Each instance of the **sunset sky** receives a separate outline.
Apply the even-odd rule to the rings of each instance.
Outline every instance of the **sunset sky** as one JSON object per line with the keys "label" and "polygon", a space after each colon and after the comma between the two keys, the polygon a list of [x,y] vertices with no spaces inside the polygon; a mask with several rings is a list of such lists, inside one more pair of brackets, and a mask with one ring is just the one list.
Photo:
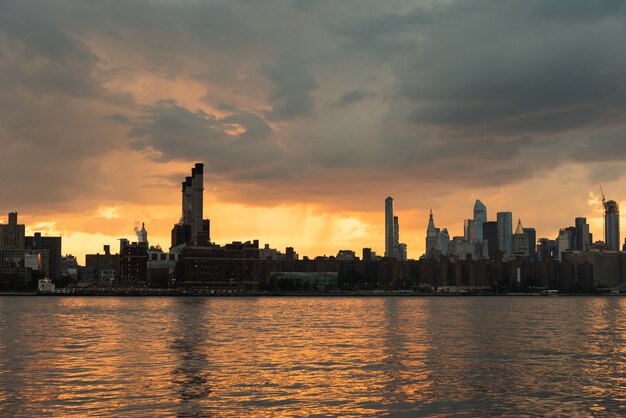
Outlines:
{"label": "sunset sky", "polygon": [[[587,216],[595,241],[604,239],[600,188],[626,210],[626,5],[620,0],[484,1],[345,0],[187,1],[160,0],[58,1],[0,0],[0,216],[4,223],[8,211],[18,211],[28,231],[63,236],[63,252],[82,257],[124,237],[134,238],[134,227],[145,221],[151,244],[169,248],[171,227],[180,219],[180,184],[195,162],[205,162],[205,217],[211,218],[212,240],[219,243],[257,239],[279,249],[292,244],[301,255],[332,255],[343,249],[384,251],[384,198],[392,195],[400,222],[400,241],[407,243],[409,258],[422,255],[429,208],[433,209],[436,225],[458,236],[478,197],[486,204],[490,221],[498,211],[509,210],[540,237],[555,238],[559,228],[573,225],[575,216]],[[625,235],[626,221],[622,219],[622,240]]]}

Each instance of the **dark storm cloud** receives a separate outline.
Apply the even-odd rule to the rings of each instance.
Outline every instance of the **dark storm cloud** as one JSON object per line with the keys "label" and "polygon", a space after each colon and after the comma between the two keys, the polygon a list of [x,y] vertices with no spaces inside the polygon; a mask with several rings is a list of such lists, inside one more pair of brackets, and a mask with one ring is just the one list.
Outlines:
{"label": "dark storm cloud", "polygon": [[[529,173],[549,171],[568,161],[579,162],[624,159],[619,135],[605,135],[606,131],[623,131],[626,111],[626,47],[624,3],[616,1],[560,1],[546,2],[478,1],[417,5],[407,12],[395,13],[389,10],[370,16],[348,17],[340,24],[330,26],[343,50],[392,68],[395,79],[392,99],[384,123],[389,137],[385,140],[396,152],[383,153],[392,161],[402,161],[408,165],[420,163],[436,171],[438,180],[466,175],[488,184],[493,170],[501,170],[497,182],[516,181],[517,177],[503,167],[513,164],[526,167]],[[445,167],[445,173],[438,171],[437,167]]]}
{"label": "dark storm cloud", "polygon": [[147,109],[143,117],[133,122],[133,127],[129,133],[132,148],[138,150],[151,150],[156,152],[158,161],[180,160],[185,161],[201,159],[207,163],[211,170],[227,176],[240,176],[244,173],[256,172],[263,166],[279,159],[282,153],[272,135],[272,130],[261,117],[247,111],[236,109],[230,115],[220,118],[201,110],[192,111],[181,106],[173,100],[159,102]]}
{"label": "dark storm cloud", "polygon": [[[379,183],[422,181],[453,187],[504,184],[556,169],[567,163],[615,163],[626,160],[623,137],[626,130],[626,10],[622,1],[553,0],[549,1],[480,0],[471,1],[351,0],[343,1],[183,1],[41,2],[0,0],[0,142],[5,160],[30,161],[55,167],[45,174],[59,185],[42,192],[65,196],[78,195],[99,176],[97,160],[109,152],[130,150],[148,153],[163,162],[207,160],[207,171],[226,181],[254,186],[286,187],[295,200],[310,193],[336,195],[353,189],[365,178],[363,173],[375,173]],[[6,179],[17,168],[4,163],[0,173]],[[27,168],[15,172],[21,177],[37,180]],[[328,181],[329,173],[343,181]]]}
{"label": "dark storm cloud", "polygon": [[341,97],[335,102],[331,105],[338,108],[346,107],[359,102],[365,99],[368,95],[368,93],[361,90],[350,90],[341,95]]}
{"label": "dark storm cloud", "polygon": [[319,87],[317,82],[302,59],[289,55],[281,55],[276,65],[263,67],[263,72],[273,84],[270,96],[268,100],[272,107],[272,111],[266,113],[270,119],[278,121],[287,121],[314,114],[315,110],[315,106],[314,99],[311,93]]}

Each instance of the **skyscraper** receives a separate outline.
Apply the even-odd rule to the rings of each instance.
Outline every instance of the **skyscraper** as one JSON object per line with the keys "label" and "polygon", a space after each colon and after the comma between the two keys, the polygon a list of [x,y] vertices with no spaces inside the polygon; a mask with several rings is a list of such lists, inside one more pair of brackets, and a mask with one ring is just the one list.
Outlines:
{"label": "skyscraper", "polygon": [[203,170],[204,164],[200,163],[196,163],[192,170],[191,176],[186,177],[184,182],[182,182],[182,215],[179,223],[175,225],[172,231],[172,247],[185,243],[191,245],[207,245],[210,241],[209,228],[209,224],[208,220],[203,220]]}
{"label": "skyscraper", "polygon": [[441,253],[442,255],[447,256],[448,254],[448,250],[450,242],[450,236],[448,231],[446,227],[440,232],[439,237],[439,242]]}
{"label": "skyscraper", "polygon": [[387,197],[385,201],[385,257],[395,257],[394,240],[394,235],[395,230],[394,226],[393,203],[393,197]]}
{"label": "skyscraper", "polygon": [[524,228],[524,232],[528,237],[528,246],[529,254],[531,261],[537,261],[537,251],[536,249],[537,245],[536,232],[535,228]]}
{"label": "skyscraper", "polygon": [[426,258],[434,256],[436,252],[440,252],[441,249],[440,244],[440,230],[435,227],[432,211],[431,209],[427,230],[426,239]]}
{"label": "skyscraper", "polygon": [[498,249],[498,233],[497,222],[493,221],[489,222],[484,222],[482,230],[483,241],[487,241],[488,246],[488,250],[487,254],[483,254],[483,256],[487,256],[491,259],[495,259]]}
{"label": "skyscraper", "polygon": [[620,250],[620,240],[619,217],[619,207],[617,202],[613,200],[609,200],[604,203],[605,213],[605,242],[609,250],[618,251]]}
{"label": "skyscraper", "polygon": [[511,255],[511,248],[512,226],[512,212],[498,212],[497,215],[498,242],[498,249],[504,252],[505,255]]}
{"label": "skyscraper", "polygon": [[582,217],[575,218],[575,245],[574,249],[580,251],[586,251],[590,249],[591,245],[591,241],[589,231],[589,226],[586,221],[586,218]]}
{"label": "skyscraper", "polygon": [[487,220],[487,209],[485,205],[481,201],[477,199],[475,203],[473,211],[474,215],[473,222],[475,230],[475,239],[479,241],[483,241],[483,225]]}
{"label": "skyscraper", "polygon": [[529,243],[528,236],[525,231],[521,223],[521,219],[520,219],[514,234],[512,235],[511,244],[511,255],[519,257],[524,257],[529,256]]}

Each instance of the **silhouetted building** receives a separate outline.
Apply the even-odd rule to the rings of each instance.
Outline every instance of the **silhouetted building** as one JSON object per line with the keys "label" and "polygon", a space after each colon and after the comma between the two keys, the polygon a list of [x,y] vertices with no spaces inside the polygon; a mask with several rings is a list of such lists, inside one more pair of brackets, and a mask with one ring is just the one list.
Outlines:
{"label": "silhouetted building", "polygon": [[147,280],[147,274],[148,248],[146,244],[133,242],[133,243],[125,247],[120,255],[121,276],[121,280],[127,284],[132,284],[146,282]]}
{"label": "silhouetted building", "polygon": [[493,221],[483,222],[483,233],[482,231],[483,240],[487,242],[488,250],[487,257],[493,260],[495,259],[497,254],[498,248],[498,226],[497,222]]}
{"label": "silhouetted building", "polygon": [[48,259],[48,271],[45,271],[49,278],[55,280],[61,277],[62,273],[62,237],[52,237],[42,236],[40,232],[36,232],[33,236],[25,237],[25,245],[27,249],[37,251],[46,250]]}
{"label": "silhouetted building", "polygon": [[511,255],[511,248],[512,226],[512,212],[498,212],[497,215],[498,237],[498,249],[506,255]]}
{"label": "silhouetted building", "polygon": [[183,244],[199,246],[208,245],[210,241],[210,224],[209,220],[203,220],[203,170],[204,164],[200,163],[196,163],[192,170],[192,175],[185,178],[185,180],[182,184],[182,216],[180,222],[172,229],[172,248]]}
{"label": "silhouetted building", "polygon": [[610,200],[604,203],[605,213],[605,243],[610,250],[616,251],[620,251],[620,237],[619,214],[619,206],[617,202],[613,200]]}
{"label": "silhouetted building", "polygon": [[[101,284],[114,284],[121,275],[120,258],[120,254],[111,254],[109,245],[104,245],[104,254],[87,254],[85,257],[85,266],[90,276],[89,279]],[[122,250],[123,252],[129,245],[125,245]]]}
{"label": "silhouetted building", "polygon": [[395,257],[397,256],[396,252],[397,248],[395,244],[395,231],[393,209],[393,198],[388,196],[385,200],[385,257]]}
{"label": "silhouetted building", "polygon": [[543,260],[558,259],[558,250],[557,245],[555,240],[551,240],[547,238],[540,238],[538,242],[539,242],[537,250],[537,255],[539,260]]}
{"label": "silhouetted building", "polygon": [[445,256],[448,255],[448,250],[450,242],[450,236],[448,231],[446,227],[440,232],[439,237],[439,244],[440,246],[441,254]]}
{"label": "silhouetted building", "polygon": [[537,244],[536,236],[536,232],[535,228],[524,228],[524,232],[528,237],[528,250],[531,261],[535,262],[537,259],[536,242]]}
{"label": "silhouetted building", "polygon": [[435,227],[432,210],[430,212],[429,219],[426,236],[426,252],[425,254],[426,258],[436,257],[441,253],[440,242],[440,230]]}
{"label": "silhouetted building", "polygon": [[587,251],[590,249],[592,240],[591,239],[589,231],[589,226],[586,222],[586,218],[582,217],[575,218],[575,234],[574,249],[578,251]]}
{"label": "silhouetted building", "polygon": [[0,224],[0,250],[20,250],[25,248],[25,224],[18,224],[18,212],[12,212],[8,214],[8,224]]}

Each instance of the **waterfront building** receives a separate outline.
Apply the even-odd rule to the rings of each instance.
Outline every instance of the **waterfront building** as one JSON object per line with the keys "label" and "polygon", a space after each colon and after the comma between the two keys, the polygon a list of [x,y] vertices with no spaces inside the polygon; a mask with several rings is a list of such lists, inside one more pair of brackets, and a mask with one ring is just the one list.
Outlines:
{"label": "waterfront building", "polygon": [[605,243],[610,250],[616,251],[620,251],[620,237],[619,214],[619,206],[617,202],[613,200],[610,200],[604,203],[605,215],[604,219],[605,221]]}
{"label": "waterfront building", "polygon": [[18,224],[18,212],[12,212],[8,214],[8,224],[0,224],[0,250],[21,250],[25,248],[25,224]]}
{"label": "waterfront building", "polygon": [[37,232],[32,236],[25,237],[25,245],[26,249],[39,253],[45,259],[42,266],[45,266],[45,270],[42,270],[50,279],[55,280],[61,277],[62,273],[62,237],[54,237],[42,236],[41,232]]}
{"label": "waterfront building", "polygon": [[109,245],[104,245],[104,254],[97,253],[95,254],[87,254],[85,257],[85,265],[88,275],[89,280],[97,283],[111,285],[120,277],[120,255],[111,253]]}
{"label": "waterfront building", "polygon": [[210,244],[210,221],[207,219],[203,219],[203,172],[204,164],[200,163],[196,163],[192,170],[192,175],[185,178],[185,180],[182,184],[182,215],[179,223],[175,225],[172,231],[172,240],[171,247],[176,247],[183,244],[199,246],[204,246]]}
{"label": "waterfront building", "polygon": [[504,255],[509,256],[511,253],[511,246],[512,224],[512,212],[498,212],[497,215],[498,242],[498,249],[504,253]]}

